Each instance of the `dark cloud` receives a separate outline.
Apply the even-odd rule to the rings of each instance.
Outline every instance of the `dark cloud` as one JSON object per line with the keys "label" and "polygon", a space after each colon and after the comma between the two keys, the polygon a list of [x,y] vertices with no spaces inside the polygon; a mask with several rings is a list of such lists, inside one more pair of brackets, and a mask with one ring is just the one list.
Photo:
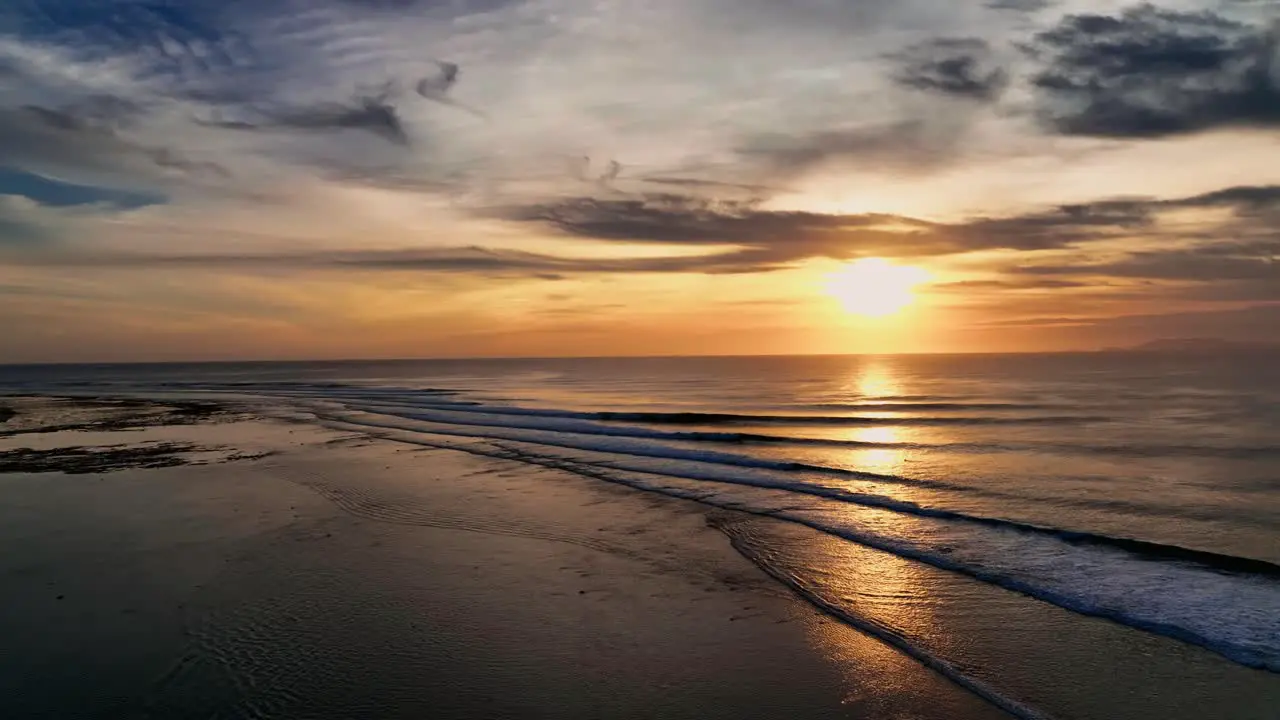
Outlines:
{"label": "dark cloud", "polygon": [[1241,186],[1214,192],[1183,200],[1173,202],[1168,204],[1175,206],[1209,208],[1230,208],[1238,217],[1258,219],[1273,219],[1280,227],[1280,186]]}
{"label": "dark cloud", "polygon": [[[764,209],[759,202],[713,200],[673,194],[655,194],[616,199],[583,198],[486,210],[485,214],[515,222],[543,224],[569,236],[599,240],[686,245],[734,246],[738,251],[699,260],[722,271],[730,265],[737,271],[777,269],[811,258],[845,259],[868,255],[909,256],[938,256],[993,249],[1028,251],[1078,248],[1105,241],[1158,238],[1168,232],[1157,223],[1163,213],[1181,209],[1231,209],[1229,218],[1201,232],[1199,254],[1208,267],[1213,258],[1272,257],[1279,233],[1272,214],[1280,211],[1280,187],[1238,187],[1193,197],[1169,200],[1123,199],[1062,206],[1049,210],[997,218],[980,217],[951,223],[936,223],[908,217],[878,214],[842,215]],[[1079,274],[1078,265],[1040,274]],[[1139,277],[1117,269],[1117,277]]]}
{"label": "dark cloud", "polygon": [[425,76],[416,82],[415,89],[418,94],[429,99],[440,99],[456,84],[460,73],[460,66],[451,62],[437,61],[439,70],[437,74]]}
{"label": "dark cloud", "polygon": [[[307,106],[268,106],[245,104],[242,110],[250,119],[236,120],[198,120],[201,125],[239,131],[331,131],[352,130],[368,132],[396,145],[407,146],[411,144],[396,104],[408,91],[396,78],[357,88],[356,97],[349,102],[330,102]],[[421,97],[464,110],[483,118],[482,112],[454,100],[447,94],[458,80],[460,69],[458,64],[436,60],[440,72],[422,78],[413,84],[413,90]]]}
{"label": "dark cloud", "polygon": [[1275,256],[1234,256],[1191,249],[1174,251],[1146,251],[1134,253],[1120,260],[1104,263],[1088,263],[1061,265],[1030,265],[1017,268],[1016,272],[1039,275],[1058,275],[1101,276],[1124,278],[1206,282],[1214,281],[1253,280],[1273,282],[1280,289],[1280,260]]}
{"label": "dark cloud", "polygon": [[683,188],[718,190],[738,190],[762,194],[772,194],[778,192],[778,188],[769,186],[752,184],[727,182],[694,178],[655,176],[640,178],[645,183]]}
{"label": "dark cloud", "polygon": [[974,280],[937,284],[931,286],[933,290],[957,292],[966,294],[975,291],[1025,291],[1072,289],[1096,287],[1095,283],[1077,280],[1066,280],[1047,278],[1028,277],[1020,278],[993,280]]}
{"label": "dark cloud", "polygon": [[[1133,282],[1157,283],[1148,291],[1171,293],[1185,299],[1221,301],[1280,301],[1280,205],[1280,186],[1257,187],[1239,187],[1177,200],[1134,202],[1153,216],[1162,211],[1181,209],[1230,209],[1230,217],[1207,229],[1185,234],[1168,230],[1169,248],[1135,250],[1119,257],[1100,261],[1084,258],[1077,262],[1024,264],[1009,270],[1016,275],[1078,279],[1109,278]],[[1153,229],[1148,239],[1161,240],[1161,230]]]}
{"label": "dark cloud", "polygon": [[451,62],[436,60],[439,71],[421,78],[414,84],[414,90],[423,98],[463,110],[482,119],[487,119],[487,115],[479,110],[456,100],[448,93],[457,84],[461,70],[458,64]]}
{"label": "dark cloud", "polygon": [[593,239],[676,244],[731,245],[751,248],[762,261],[787,262],[806,257],[832,254],[842,257],[854,256],[860,251],[881,251],[903,244],[903,237],[932,228],[931,223],[885,215],[832,215],[806,212],[761,210],[755,202],[717,201],[670,194],[655,194],[612,201],[589,198],[497,209],[493,214],[508,220],[549,225],[566,234]]}
{"label": "dark cloud", "polygon": [[905,87],[969,100],[990,101],[997,99],[1007,85],[1009,75],[999,65],[989,44],[984,40],[973,38],[940,38],[912,46],[892,56],[898,66],[893,75],[895,81]]}
{"label": "dark cloud", "polygon": [[19,109],[19,113],[24,113],[36,123],[56,130],[68,132],[103,132],[102,129],[68,112],[29,105]]}
{"label": "dark cloud", "polygon": [[1054,0],[990,0],[986,4],[987,8],[1000,11],[1007,11],[1027,13],[1036,12],[1047,9],[1055,5]]}
{"label": "dark cloud", "polygon": [[1157,206],[1149,201],[1116,201],[1060,207],[1054,210],[1004,218],[977,218],[964,222],[942,224],[901,216],[878,214],[842,215],[762,209],[757,202],[717,201],[667,194],[608,200],[587,198],[499,209],[495,214],[508,220],[546,224],[570,235],[603,240],[682,244],[734,245],[752,247],[783,262],[818,256],[844,258],[868,254],[939,255],[983,249],[1034,250],[1060,248],[1132,233],[1148,225]]}
{"label": "dark cloud", "polygon": [[953,226],[948,230],[956,246],[966,249],[984,249],[991,248],[1029,250],[1042,250],[1068,247],[1090,242],[1131,235],[1151,225],[1156,207],[1151,201],[1129,201],[1121,200],[1062,206],[1052,210],[1002,218],[979,218]]}
{"label": "dark cloud", "polygon": [[1055,27],[1037,34],[1026,49],[1046,65],[1032,79],[1046,123],[1062,134],[1109,137],[1152,138],[1235,126],[1280,127],[1280,80],[1277,76],[1277,51],[1280,46],[1280,25],[1267,29],[1234,21],[1212,12],[1179,12],[1144,3],[1115,16],[1088,14],[1066,16]]}
{"label": "dark cloud", "polygon": [[341,4],[360,9],[400,13],[408,11],[427,13],[432,16],[459,17],[495,11],[524,1],[522,0],[338,0]]}
{"label": "dark cloud", "polygon": [[214,177],[228,180],[232,173],[220,164],[208,161],[197,161],[185,158],[175,151],[166,148],[148,149],[147,153],[158,166],[165,168],[174,169],[195,176]]}
{"label": "dark cloud", "polygon": [[398,145],[407,146],[410,142],[395,107],[377,98],[361,98],[350,104],[328,103],[307,107],[287,108],[256,111],[260,118],[250,121],[199,121],[204,125],[232,130],[249,131],[293,130],[318,131],[358,130],[367,132]]}
{"label": "dark cloud", "polygon": [[101,128],[109,128],[113,129],[130,126],[146,111],[144,105],[136,101],[110,94],[96,93],[73,101],[60,111],[76,118],[79,122]]}

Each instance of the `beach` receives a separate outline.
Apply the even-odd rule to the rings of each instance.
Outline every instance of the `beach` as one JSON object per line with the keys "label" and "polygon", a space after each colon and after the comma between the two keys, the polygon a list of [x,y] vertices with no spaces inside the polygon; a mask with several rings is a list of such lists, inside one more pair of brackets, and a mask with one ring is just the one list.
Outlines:
{"label": "beach", "polygon": [[523,718],[999,718],[1007,715],[901,652],[819,611],[737,552],[716,525],[733,524],[736,513],[593,480],[567,471],[375,438],[213,403],[181,406],[19,397],[0,402],[17,413],[0,426],[0,542],[10,550],[0,560],[7,609],[0,617],[0,716],[27,718],[450,717]]}
{"label": "beach", "polygon": [[0,712],[19,717],[673,717],[1020,718],[1026,720],[1272,720],[1280,698],[1280,580],[1274,434],[1280,379],[1267,357],[1099,355],[699,358],[243,363],[9,367],[0,382],[0,405],[12,413],[0,426],[0,539],[13,548],[0,567],[10,597],[1,628],[17,650],[0,657]]}

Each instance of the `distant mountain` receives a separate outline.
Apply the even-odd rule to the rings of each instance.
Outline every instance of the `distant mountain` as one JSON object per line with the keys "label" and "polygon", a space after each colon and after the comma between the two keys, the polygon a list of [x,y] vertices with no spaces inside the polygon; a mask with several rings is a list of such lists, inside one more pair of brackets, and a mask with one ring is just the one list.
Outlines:
{"label": "distant mountain", "polygon": [[1280,343],[1272,342],[1231,340],[1220,338],[1161,338],[1134,346],[1110,349],[1116,351],[1135,352],[1206,353],[1223,352],[1258,351],[1271,351],[1280,350]]}

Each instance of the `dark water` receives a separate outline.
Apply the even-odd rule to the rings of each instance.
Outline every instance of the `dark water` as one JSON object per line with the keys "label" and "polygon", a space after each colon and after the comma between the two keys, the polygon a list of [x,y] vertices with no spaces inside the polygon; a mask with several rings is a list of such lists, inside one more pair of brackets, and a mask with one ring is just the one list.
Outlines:
{"label": "dark water", "polygon": [[1280,358],[1264,354],[1176,355],[1134,354],[433,361],[4,368],[0,387],[15,392],[201,392],[246,397],[338,427],[381,433],[406,442],[452,447],[568,469],[593,477],[787,522],[726,529],[741,551],[816,604],[900,648],[1017,715],[1065,717],[1169,715],[1162,702],[1186,710],[1186,693],[1127,691],[1110,700],[1097,694],[1098,683],[1240,686],[1235,712],[1199,716],[1250,717],[1258,688],[1280,689]]}

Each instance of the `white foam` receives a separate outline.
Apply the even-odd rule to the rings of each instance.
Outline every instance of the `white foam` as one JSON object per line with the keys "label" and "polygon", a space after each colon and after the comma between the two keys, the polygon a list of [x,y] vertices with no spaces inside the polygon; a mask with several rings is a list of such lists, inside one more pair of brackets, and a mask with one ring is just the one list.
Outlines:
{"label": "white foam", "polygon": [[[920,507],[887,498],[843,492],[805,481],[779,467],[725,465],[721,455],[614,438],[574,437],[547,431],[514,428],[468,427],[349,413],[333,413],[332,418],[354,427],[379,428],[470,438],[492,438],[518,443],[525,451],[561,462],[576,463],[602,473],[640,473],[627,481],[638,487],[790,520],[855,542],[982,579],[1080,613],[1099,616],[1205,647],[1242,664],[1280,672],[1280,582],[1266,577],[1219,573],[1199,566],[1146,558],[1113,548],[1074,544],[1055,537],[917,514]],[[575,450],[572,455],[552,448]]]}

